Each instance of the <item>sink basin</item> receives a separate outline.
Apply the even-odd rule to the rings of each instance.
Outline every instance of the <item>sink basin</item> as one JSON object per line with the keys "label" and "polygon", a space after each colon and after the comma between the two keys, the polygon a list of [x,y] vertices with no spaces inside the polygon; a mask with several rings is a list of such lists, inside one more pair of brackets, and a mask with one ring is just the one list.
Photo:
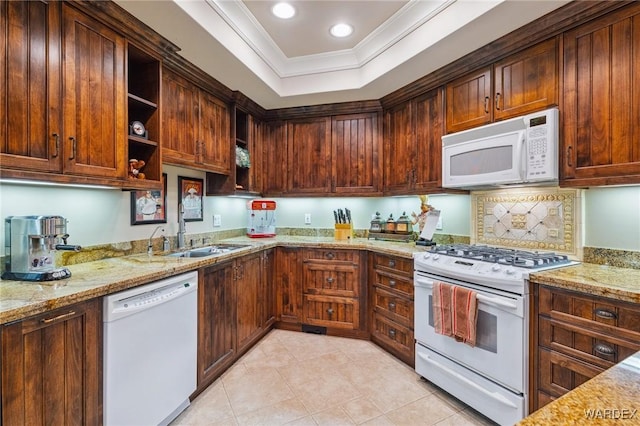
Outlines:
{"label": "sink basin", "polygon": [[176,257],[195,258],[212,256],[224,254],[238,250],[250,246],[246,245],[222,244],[207,246],[203,247],[195,248],[188,250],[171,253],[165,256]]}

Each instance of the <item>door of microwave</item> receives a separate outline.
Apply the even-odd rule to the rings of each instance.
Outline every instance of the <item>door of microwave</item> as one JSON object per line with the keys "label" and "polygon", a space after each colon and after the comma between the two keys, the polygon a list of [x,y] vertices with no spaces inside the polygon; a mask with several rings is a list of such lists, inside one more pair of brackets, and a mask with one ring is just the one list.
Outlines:
{"label": "door of microwave", "polygon": [[487,185],[519,183],[523,181],[526,171],[524,167],[525,162],[522,157],[525,153],[524,147],[525,137],[525,130],[517,130],[490,137],[462,142],[443,147],[443,187],[470,187]]}

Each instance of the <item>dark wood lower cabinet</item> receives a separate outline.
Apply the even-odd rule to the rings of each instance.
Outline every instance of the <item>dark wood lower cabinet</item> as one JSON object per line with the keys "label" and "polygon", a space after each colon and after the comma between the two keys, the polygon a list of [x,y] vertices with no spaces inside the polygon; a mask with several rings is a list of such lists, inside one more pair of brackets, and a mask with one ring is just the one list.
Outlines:
{"label": "dark wood lower cabinet", "polygon": [[101,425],[103,400],[102,393],[102,299],[94,299],[5,325],[1,328],[2,352],[2,398],[2,424],[6,426],[19,425]]}
{"label": "dark wood lower cabinet", "polygon": [[197,363],[198,393],[205,389],[216,378],[235,361],[236,349],[236,287],[234,281],[234,260],[200,269],[198,296],[198,358]]}

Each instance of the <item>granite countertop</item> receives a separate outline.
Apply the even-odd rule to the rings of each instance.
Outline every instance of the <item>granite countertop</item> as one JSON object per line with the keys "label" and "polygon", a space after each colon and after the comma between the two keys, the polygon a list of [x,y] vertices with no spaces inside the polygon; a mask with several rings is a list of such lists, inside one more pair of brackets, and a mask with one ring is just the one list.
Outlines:
{"label": "granite countertop", "polygon": [[18,320],[64,306],[102,296],[217,263],[262,250],[277,246],[328,248],[344,248],[366,250],[410,258],[414,252],[425,251],[424,247],[412,243],[392,242],[361,239],[338,241],[332,238],[324,237],[278,236],[274,238],[255,239],[244,237],[225,239],[216,243],[240,243],[248,246],[233,252],[210,257],[196,258],[188,258],[172,257],[157,253],[151,256],[144,254],[116,257],[68,266],[72,274],[70,278],[58,281],[34,282],[0,280],[0,324]]}
{"label": "granite countertop", "polygon": [[517,424],[518,426],[551,425],[557,426],[583,424],[640,424],[640,353],[636,353],[559,398],[536,411]]}
{"label": "granite countertop", "polygon": [[623,268],[601,265],[584,263],[576,265],[530,274],[530,281],[540,284],[582,292],[593,295],[606,297],[633,303],[640,303],[640,269]]}

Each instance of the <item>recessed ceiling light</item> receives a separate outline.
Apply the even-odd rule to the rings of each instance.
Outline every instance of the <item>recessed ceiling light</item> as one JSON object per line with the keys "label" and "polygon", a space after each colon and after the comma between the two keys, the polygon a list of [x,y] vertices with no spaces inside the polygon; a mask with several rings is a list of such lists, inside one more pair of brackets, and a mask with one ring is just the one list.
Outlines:
{"label": "recessed ceiling light", "polygon": [[295,15],[295,8],[288,3],[280,2],[273,6],[272,13],[277,17],[283,19],[289,19]]}
{"label": "recessed ceiling light", "polygon": [[346,37],[352,34],[353,30],[353,27],[347,24],[341,23],[340,23],[331,27],[330,32],[333,36],[338,37]]}

